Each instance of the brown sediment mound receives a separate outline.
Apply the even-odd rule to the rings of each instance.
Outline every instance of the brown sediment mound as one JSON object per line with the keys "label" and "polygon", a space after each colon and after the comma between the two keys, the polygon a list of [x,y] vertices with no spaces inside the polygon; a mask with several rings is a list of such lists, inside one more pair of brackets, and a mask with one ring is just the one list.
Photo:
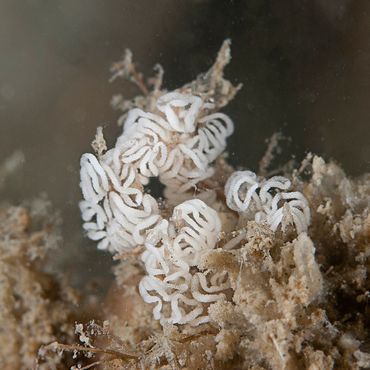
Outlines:
{"label": "brown sediment mound", "polygon": [[[36,359],[40,346],[57,340],[68,343],[74,338],[73,327],[70,323],[74,306],[77,304],[77,297],[74,291],[54,276],[44,272],[43,265],[46,260],[46,254],[57,245],[60,239],[58,232],[57,218],[45,213],[47,206],[44,200],[38,200],[29,207],[21,207],[1,206],[0,211],[0,363],[2,369],[32,369],[36,364]],[[39,368],[43,369],[60,368],[65,363],[63,358],[55,354],[44,359],[40,359]]]}
{"label": "brown sediment mound", "polygon": [[[308,231],[297,236],[292,233],[273,232],[266,226],[250,220],[244,227],[244,236],[236,249],[222,250],[223,239],[219,241],[221,247],[204,255],[198,269],[203,270],[228,271],[231,282],[230,300],[213,303],[208,307],[211,323],[199,327],[168,325],[162,327],[152,320],[150,314],[151,306],[141,301],[137,289],[137,282],[142,273],[137,257],[131,256],[120,262],[116,270],[117,283],[114,289],[109,295],[105,318],[112,324],[106,323],[105,331],[89,335],[88,326],[85,333],[98,347],[100,368],[219,369],[358,369],[369,367],[369,329],[368,314],[370,254],[369,231],[369,213],[370,185],[367,175],[357,179],[349,179],[334,162],[325,163],[321,157],[309,157],[299,171],[294,171],[290,176],[296,187],[304,192],[310,204],[312,215],[312,224]],[[235,223],[235,219],[224,217],[226,224]],[[222,235],[225,240],[236,231]],[[101,338],[108,338],[102,348]]]}

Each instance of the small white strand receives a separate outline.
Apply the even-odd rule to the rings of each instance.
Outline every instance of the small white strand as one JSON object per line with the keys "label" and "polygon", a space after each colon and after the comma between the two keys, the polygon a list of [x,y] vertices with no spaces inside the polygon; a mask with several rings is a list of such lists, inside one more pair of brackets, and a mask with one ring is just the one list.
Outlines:
{"label": "small white strand", "polygon": [[[274,232],[280,227],[284,231],[287,224],[293,224],[298,234],[307,231],[310,223],[310,212],[306,198],[299,192],[286,192],[291,186],[290,180],[281,176],[275,176],[269,179],[258,179],[257,175],[250,171],[236,171],[229,178],[225,186],[225,190],[226,202],[229,208],[242,214],[252,210],[255,221],[261,223],[265,221]],[[231,240],[226,246],[232,248],[234,244]]]}

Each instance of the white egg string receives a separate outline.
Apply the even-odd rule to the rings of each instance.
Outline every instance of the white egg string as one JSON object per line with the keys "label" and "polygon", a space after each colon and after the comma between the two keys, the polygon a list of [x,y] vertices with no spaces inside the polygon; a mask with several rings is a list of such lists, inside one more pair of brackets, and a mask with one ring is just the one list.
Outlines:
{"label": "white egg string", "polygon": [[[145,302],[150,303],[156,303],[153,312],[154,318],[164,323],[197,325],[210,321],[206,311],[208,304],[225,298],[224,291],[230,288],[226,273],[214,273],[210,271],[200,271],[195,267],[199,265],[202,256],[208,251],[214,249],[217,243],[217,238],[221,230],[221,223],[217,212],[198,199],[191,199],[175,207],[170,222],[163,223],[157,230],[157,236],[153,230],[153,233],[145,245],[146,249],[141,258],[145,266],[147,275],[143,277],[139,285],[139,291]],[[165,316],[164,311],[170,314]]]}
{"label": "white egg string", "polygon": [[[145,236],[161,219],[156,200],[144,191],[144,186],[148,184],[151,177],[158,177],[161,183],[165,186],[164,195],[169,204],[173,206],[193,196],[197,183],[211,176],[214,171],[211,164],[226,147],[226,138],[233,132],[233,123],[227,116],[221,113],[207,114],[213,105],[194,95],[171,92],[159,98],[157,104],[158,114],[145,112],[137,108],[131,110],[127,116],[122,134],[117,140],[115,147],[98,158],[88,152],[81,157],[81,187],[84,199],[80,205],[85,229],[89,238],[100,241],[98,248],[119,252],[131,249],[144,242]],[[205,191],[196,195],[203,200],[211,201],[216,198],[212,191]]]}
{"label": "white egg string", "polygon": [[[225,186],[225,192],[226,202],[229,208],[242,214],[250,214],[254,215],[254,220],[259,223],[265,222],[274,232],[279,228],[285,229],[286,225],[290,224],[294,226],[298,235],[302,232],[306,232],[310,224],[310,212],[307,200],[302,193],[295,191],[288,192],[291,186],[290,180],[282,176],[275,176],[269,179],[258,178],[256,174],[250,171],[236,171],[229,178]],[[233,242],[228,245],[233,245]]]}

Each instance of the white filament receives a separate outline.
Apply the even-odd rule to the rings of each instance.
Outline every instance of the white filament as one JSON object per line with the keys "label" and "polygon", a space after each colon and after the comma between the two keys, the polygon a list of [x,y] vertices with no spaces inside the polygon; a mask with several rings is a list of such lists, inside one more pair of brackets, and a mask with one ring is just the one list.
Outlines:
{"label": "white filament", "polygon": [[299,191],[290,192],[288,191],[291,186],[290,180],[281,176],[275,176],[269,179],[258,178],[256,174],[250,171],[236,171],[229,178],[225,186],[225,190],[226,202],[229,208],[240,213],[245,213],[252,210],[256,222],[266,222],[274,232],[280,227],[284,230],[286,224],[293,224],[298,234],[307,231],[310,223],[310,212],[307,200]]}
{"label": "white filament", "polygon": [[[97,159],[93,154],[86,153],[81,158],[81,187],[84,199],[80,204],[85,231],[91,239],[99,241],[98,248],[118,252],[132,248],[143,242],[148,231],[161,221],[156,200],[144,192],[144,186],[148,184],[151,177],[158,177],[165,186],[165,196],[170,204],[175,205],[192,197],[198,183],[213,175],[212,163],[226,147],[226,138],[233,132],[233,123],[226,115],[219,113],[207,114],[213,108],[212,104],[205,102],[198,96],[173,92],[164,95],[158,99],[157,107],[160,114],[148,113],[136,108],[130,111],[125,122],[122,135],[118,138],[115,147]],[[203,200],[210,202],[216,198],[213,191],[196,194]]]}
{"label": "white filament", "polygon": [[[198,199],[193,199],[185,202],[175,207],[170,222],[165,222],[154,231],[151,238],[145,245],[146,249],[141,258],[146,268],[147,274],[141,281],[139,285],[139,291],[145,302],[157,304],[153,310],[154,318],[164,323],[197,325],[209,321],[209,316],[205,314],[206,304],[226,298],[222,292],[229,288],[229,282],[225,273],[202,272],[197,269],[191,269],[199,264],[202,255],[216,246],[218,234],[221,230],[221,223],[217,212]],[[170,311],[169,317],[164,315],[163,309],[166,305]]]}

